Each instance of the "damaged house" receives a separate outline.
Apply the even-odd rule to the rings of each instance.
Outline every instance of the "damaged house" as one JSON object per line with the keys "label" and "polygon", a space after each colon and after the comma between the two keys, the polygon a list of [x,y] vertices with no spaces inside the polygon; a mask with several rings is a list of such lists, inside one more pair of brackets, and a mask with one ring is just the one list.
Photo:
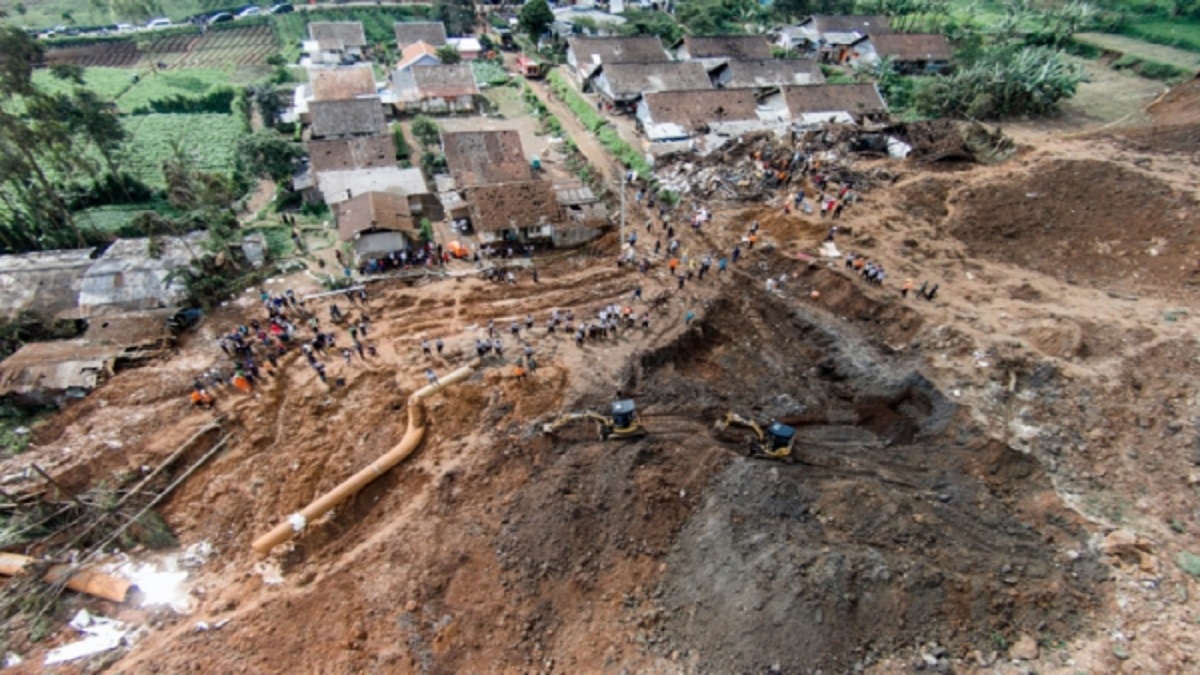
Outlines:
{"label": "damaged house", "polygon": [[[651,141],[680,141],[730,125],[739,125],[739,133],[756,130],[762,120],[755,92],[751,89],[709,89],[648,93],[638,102],[636,115],[638,129]],[[769,115],[770,111],[762,111]]]}
{"label": "damaged house", "polygon": [[407,69],[394,71],[391,78],[395,99],[395,106],[398,113],[470,113],[474,111],[480,93],[471,64],[465,64],[427,66],[417,65]]}
{"label": "damaged house", "polygon": [[888,110],[875,84],[871,83],[856,84],[829,84],[802,86],[785,86],[766,94],[759,101],[766,107],[785,113],[792,123],[801,127],[831,122],[844,123],[859,123],[886,120]]}

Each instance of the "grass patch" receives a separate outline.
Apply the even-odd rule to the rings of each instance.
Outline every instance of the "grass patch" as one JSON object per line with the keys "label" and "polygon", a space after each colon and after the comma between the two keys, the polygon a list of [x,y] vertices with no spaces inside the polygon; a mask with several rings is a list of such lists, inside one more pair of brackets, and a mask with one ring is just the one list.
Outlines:
{"label": "grass patch", "polygon": [[557,68],[549,73],[547,78],[555,95],[562,99],[584,126],[590,131],[594,133],[607,124],[603,116],[574,89]]}
{"label": "grass patch", "polygon": [[137,204],[110,205],[81,210],[75,213],[75,217],[78,223],[99,231],[115,233],[132,224],[133,220],[142,213],[155,212],[167,217],[176,217],[180,214],[164,199],[159,201]]}
{"label": "grass patch", "polygon": [[[84,87],[90,89],[103,99],[113,101],[135,86],[134,77],[139,71],[135,69],[121,68],[94,67],[85,69],[83,73]],[[49,69],[39,69],[34,72],[33,79],[38,88],[50,94],[69,93],[79,85],[70,81],[65,81],[54,76]]]}
{"label": "grass patch", "polygon": [[123,113],[149,106],[152,101],[163,101],[172,97],[199,98],[217,89],[228,87],[231,79],[229,71],[221,69],[184,69],[176,71],[170,71],[148,74],[116,100],[119,108]]}
{"label": "grass patch", "polygon": [[1116,70],[1131,70],[1141,76],[1149,79],[1165,81],[1173,81],[1187,79],[1193,75],[1191,71],[1173,65],[1129,55],[1124,55],[1112,63],[1111,67]]}
{"label": "grass patch", "polygon": [[1177,555],[1176,562],[1180,569],[1192,577],[1200,577],[1200,556],[1188,551],[1182,551]]}
{"label": "grass patch", "polygon": [[151,114],[123,118],[129,137],[126,144],[126,157],[123,164],[131,173],[151,187],[166,187],[161,165],[163,160],[173,157],[176,146],[193,158],[195,168],[201,171],[220,174],[228,176],[232,174],[235,163],[237,141],[244,133],[243,121],[233,114]]}
{"label": "grass patch", "polygon": [[1171,46],[1190,51],[1200,52],[1200,20],[1186,17],[1171,17],[1151,16],[1149,17],[1132,17],[1119,28],[1119,33],[1154,43]]}

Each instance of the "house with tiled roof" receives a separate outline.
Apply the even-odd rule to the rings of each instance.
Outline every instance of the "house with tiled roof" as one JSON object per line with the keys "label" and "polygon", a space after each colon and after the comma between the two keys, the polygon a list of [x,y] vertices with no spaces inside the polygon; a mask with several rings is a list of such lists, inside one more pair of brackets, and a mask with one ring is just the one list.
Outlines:
{"label": "house with tiled roof", "polygon": [[761,121],[755,89],[705,89],[646,93],[638,103],[636,115],[639,130],[651,141],[673,141],[684,140],[730,123],[751,123]]}
{"label": "house with tiled roof", "polygon": [[346,100],[313,102],[308,108],[311,119],[311,137],[317,139],[331,139],[378,135],[387,132],[387,126],[381,102],[378,97],[366,97]]}
{"label": "house with tiled roof", "polygon": [[443,154],[445,155],[448,169],[459,189],[497,183],[526,181],[533,178],[530,162],[525,156],[519,134],[516,130],[494,130],[490,131],[475,131],[443,132],[441,136]]}
{"label": "house with tiled roof", "polygon": [[701,62],[710,67],[729,60],[771,59],[772,55],[770,43],[764,35],[726,35],[722,36],[684,36],[672,46],[671,51],[676,60]]}
{"label": "house with tiled roof", "polygon": [[419,65],[428,66],[439,65],[443,64],[438,56],[436,47],[428,43],[420,41],[415,43],[411,44],[402,51],[396,66],[396,70],[404,70]]}
{"label": "house with tiled roof", "polygon": [[933,74],[946,72],[950,67],[952,56],[950,46],[945,35],[938,33],[925,34],[909,33],[887,33],[866,36],[849,46],[846,50],[845,62],[852,65],[860,64],[873,65],[884,59],[889,59],[898,72],[910,74]]}
{"label": "house with tiled roof", "polygon": [[371,191],[362,193],[337,204],[334,210],[335,221],[340,240],[350,243],[355,253],[356,262],[361,263],[371,259],[381,258],[392,252],[406,249],[411,241],[419,237],[419,220],[411,211],[408,197],[388,192]]}
{"label": "house with tiled roof", "polygon": [[869,34],[892,33],[889,17],[881,15],[813,15],[797,24],[779,29],[775,42],[776,46],[792,51],[815,54],[825,49],[849,45]]}
{"label": "house with tiled roof", "polygon": [[398,22],[393,25],[397,49],[402,51],[417,43],[422,42],[436,48],[447,44],[447,34],[443,22]]}
{"label": "house with tiled roof", "polygon": [[733,60],[722,63],[711,69],[709,74],[714,86],[724,88],[751,88],[762,89],[787,85],[803,85],[824,83],[825,79],[815,59],[777,59]]}
{"label": "house with tiled roof", "polygon": [[828,122],[855,123],[885,119],[889,111],[875,84],[871,83],[855,84],[830,84],[799,86],[784,86],[759,98],[764,106],[786,114],[793,123],[804,126]]}
{"label": "house with tiled roof", "polygon": [[653,92],[712,88],[708,73],[703,64],[696,62],[668,62],[655,63],[620,63],[601,66],[586,83],[586,87],[596,92],[602,100],[623,111],[632,111],[638,100],[646,93]]}
{"label": "house with tiled roof", "polygon": [[670,58],[657,37],[649,36],[619,37],[595,37],[577,36],[569,38],[566,58],[570,73],[581,81],[589,79],[599,67],[605,64],[634,63],[657,63],[668,62]]}
{"label": "house with tiled roof", "polygon": [[367,43],[364,30],[361,22],[310,22],[308,26],[309,38],[302,43],[302,50],[306,56],[306,65],[334,65],[361,60]]}
{"label": "house with tiled roof", "polygon": [[423,112],[428,113],[473,112],[480,93],[471,64],[453,64],[455,65],[415,66],[407,69],[394,71],[391,78],[396,110],[400,112]]}

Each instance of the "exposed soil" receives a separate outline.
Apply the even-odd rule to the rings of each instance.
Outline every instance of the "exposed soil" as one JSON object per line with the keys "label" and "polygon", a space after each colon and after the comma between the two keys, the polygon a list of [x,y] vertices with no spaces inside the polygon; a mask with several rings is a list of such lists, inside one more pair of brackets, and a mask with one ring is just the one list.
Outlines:
{"label": "exposed soil", "polygon": [[[685,269],[742,241],[741,260],[679,289],[660,261],[646,274],[614,266],[615,232],[582,250],[538,258],[540,280],[500,286],[476,279],[371,283],[372,357],[326,358],[333,387],[325,387],[296,354],[249,395],[219,390],[217,413],[193,410],[185,399],[194,375],[224,360],[213,338],[260,313],[257,288],[211,315],[168,358],[124,373],[38,427],[28,453],[0,462],[0,484],[11,494],[38,494],[47,486],[25,468],[37,461],[69,491],[155,465],[217,414],[233,435],[225,449],[166,499],[160,511],[184,546],[208,541],[215,553],[187,579],[190,613],[65,596],[57,621],[82,608],[143,626],[135,646],[75,666],[117,672],[909,672],[1191,672],[1200,653],[1198,582],[1184,569],[1199,526],[1200,315],[1192,288],[1196,183],[1190,158],[1090,137],[1054,140],[992,166],[860,161],[857,171],[886,167],[898,180],[869,187],[839,221],[835,244],[887,267],[887,283],[874,287],[818,252],[831,220],[784,212],[782,192],[748,204],[707,203],[715,217],[698,232],[686,225],[688,203],[676,217]],[[490,319],[504,332],[506,353],[429,401],[430,431],[418,452],[264,559],[250,551],[251,541],[400,441],[408,398],[429,366],[442,374],[464,363]],[[569,335],[545,331],[550,310],[571,308],[583,319],[614,301],[653,310],[650,325],[577,347]],[[539,426],[566,411],[605,410],[617,390],[636,399],[648,436],[602,443],[588,423],[543,436]],[[780,420],[798,429],[792,463],[747,457],[749,432],[713,432],[713,422],[731,410],[759,421]],[[40,672],[45,649],[75,638],[66,628],[37,643],[17,621],[6,628],[6,648],[27,660],[13,672]],[[532,313],[537,327],[523,334],[540,366],[527,383],[513,378],[518,344],[506,328]],[[633,204],[629,221],[643,250],[662,230]],[[897,292],[907,278],[940,285],[933,301]],[[316,290],[310,278],[299,274],[267,284],[272,292]],[[427,359],[417,345],[421,337],[446,339],[445,353]],[[743,237],[756,220],[762,237],[752,249]],[[324,321],[330,300],[312,301]]]}

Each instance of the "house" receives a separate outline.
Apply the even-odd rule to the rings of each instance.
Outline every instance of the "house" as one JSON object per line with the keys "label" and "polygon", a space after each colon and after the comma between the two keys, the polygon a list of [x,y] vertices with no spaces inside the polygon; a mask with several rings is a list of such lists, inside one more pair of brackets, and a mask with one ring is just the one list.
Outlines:
{"label": "house", "polygon": [[335,216],[339,237],[342,241],[351,242],[358,262],[385,256],[389,253],[407,248],[410,240],[419,232],[419,220],[412,214],[407,196],[386,192],[364,192],[336,205]]}
{"label": "house", "polygon": [[733,60],[722,63],[709,71],[709,75],[714,87],[735,88],[753,88],[762,89],[786,85],[803,85],[824,83],[825,79],[815,59],[758,59],[756,60]]}
{"label": "house", "polygon": [[479,92],[471,64],[454,64],[456,65],[417,66],[404,70],[394,71],[391,78],[398,112],[423,112],[428,113],[453,112],[473,112]]}
{"label": "house", "polygon": [[471,225],[475,229],[482,244],[505,242],[534,243],[552,243],[555,226],[560,223],[562,215],[555,191],[550,183],[540,180],[523,181],[476,186],[466,189],[465,193]]}
{"label": "house", "polygon": [[659,39],[652,36],[618,37],[587,37],[577,36],[569,39],[566,59],[569,66],[569,71],[582,82],[590,78],[596,69],[605,64],[632,63],[657,63],[666,62],[670,60]]}
{"label": "house", "polygon": [[328,140],[311,140],[307,145],[311,170],[316,173],[390,167],[396,165],[396,148],[392,134]]}
{"label": "house", "polygon": [[883,34],[892,32],[888,17],[881,15],[813,15],[798,24],[780,29],[775,45],[785,49],[814,54],[829,46],[848,45],[869,34]]}
{"label": "house", "polygon": [[760,119],[756,95],[754,89],[704,89],[647,93],[638,103],[636,112],[638,127],[650,141],[667,141],[684,140],[722,123],[739,122],[754,122]]}
{"label": "house", "polygon": [[440,202],[429,192],[422,171],[416,168],[403,169],[394,166],[350,170],[319,172],[315,174],[318,188],[326,204],[332,207],[366,192],[385,192],[407,197],[409,204],[409,212],[416,218],[425,217],[432,221],[441,220],[444,216]]}
{"label": "house", "polygon": [[173,344],[174,338],[167,326],[167,321],[177,310],[172,308],[128,312],[112,311],[104,313],[103,319],[89,322],[86,333],[80,338],[28,343],[0,363],[0,397],[12,398],[24,404],[64,406],[70,400],[82,398],[121,367],[131,365],[159,355]]}
{"label": "house", "polygon": [[402,52],[412,45],[422,42],[436,49],[447,44],[447,35],[444,24],[440,22],[396,22],[394,26],[394,33],[398,50]]}
{"label": "house", "polygon": [[442,146],[449,171],[459,189],[495,183],[528,181],[533,178],[529,160],[525,157],[519,134],[516,130],[442,132]]}
{"label": "house", "polygon": [[724,61],[735,60],[769,59],[772,57],[771,46],[766,37],[762,35],[727,35],[725,36],[686,36],[675,43],[671,49],[676,60],[685,61],[698,61],[710,67]]}
{"label": "house", "polygon": [[369,64],[358,64],[351,66],[324,68],[310,68],[308,72],[313,101],[334,101],[351,99],[364,96],[377,96],[377,90],[373,67]]}
{"label": "house", "polygon": [[312,138],[318,139],[329,138],[347,138],[355,136],[369,136],[383,134],[387,129],[381,101],[378,97],[364,97],[349,100],[312,102],[309,106]]}
{"label": "house", "polygon": [[337,65],[348,61],[352,62],[361,59],[367,43],[362,24],[358,22],[312,22],[308,24],[309,39],[302,43],[302,50],[307,56],[307,65]]}
{"label": "house", "polygon": [[876,86],[871,83],[857,84],[829,84],[802,86],[785,86],[763,96],[760,101],[764,106],[788,115],[793,124],[804,126],[830,122],[851,123],[880,120],[887,116],[887,108]]}
{"label": "house", "polygon": [[552,243],[555,247],[576,245],[587,242],[599,236],[600,230],[608,221],[607,210],[603,202],[596,197],[590,188],[581,184],[555,186],[555,195],[562,214],[562,222],[554,228]]}
{"label": "house", "polygon": [[887,33],[876,35],[867,35],[848,47],[845,52],[845,62],[855,65],[860,64],[874,65],[884,58],[890,58],[896,71],[907,74],[931,74],[942,73],[948,70],[952,56],[947,37],[942,34]]}
{"label": "house", "polygon": [[177,270],[187,267],[195,257],[204,251],[202,241],[208,236],[203,232],[195,232],[184,236],[126,239],[117,239],[89,268],[82,278],[78,302],[81,314],[88,316],[113,308],[129,310],[165,308],[179,305],[188,295],[182,279],[172,274]]}
{"label": "house", "polygon": [[465,36],[467,37],[454,37],[448,39],[448,44],[455,48],[463,62],[469,62],[477,59],[483,50],[481,42],[475,37]]}
{"label": "house", "polygon": [[418,65],[427,66],[441,65],[441,61],[436,52],[436,47],[423,41],[419,41],[403,48],[400,58],[397,63],[396,70],[404,70]]}
{"label": "house", "polygon": [[658,63],[621,63],[605,65],[596,70],[588,84],[602,99],[619,109],[630,111],[641,96],[650,92],[712,88],[711,81],[703,64],[696,62],[662,62]]}
{"label": "house", "polygon": [[79,318],[78,297],[85,273],[93,263],[93,248],[43,251],[14,255],[0,255],[0,318],[10,320],[26,314],[49,320]]}

